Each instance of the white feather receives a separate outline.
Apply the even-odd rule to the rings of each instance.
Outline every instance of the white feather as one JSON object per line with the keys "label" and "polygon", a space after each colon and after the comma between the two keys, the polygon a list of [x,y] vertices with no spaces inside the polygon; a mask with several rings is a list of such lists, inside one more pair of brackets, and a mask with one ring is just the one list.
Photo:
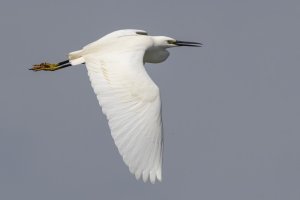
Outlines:
{"label": "white feather", "polygon": [[[121,37],[110,41],[109,37],[105,41],[109,47],[103,48],[93,45],[86,46],[80,53],[86,64],[91,83],[104,113],[108,120],[112,136],[119,151],[130,170],[138,180],[141,176],[145,183],[148,179],[153,183],[157,180],[161,181],[162,153],[163,142],[162,137],[161,104],[159,90],[155,83],[151,80],[146,71],[143,64],[143,59],[146,49],[152,45],[152,41],[147,37],[140,35],[134,37]],[[142,39],[144,46],[140,45]],[[118,55],[117,58],[110,55]],[[91,53],[91,49],[96,53]],[[77,54],[74,58],[78,59]],[[126,49],[122,48],[123,44]],[[97,51],[93,50],[98,47]]]}

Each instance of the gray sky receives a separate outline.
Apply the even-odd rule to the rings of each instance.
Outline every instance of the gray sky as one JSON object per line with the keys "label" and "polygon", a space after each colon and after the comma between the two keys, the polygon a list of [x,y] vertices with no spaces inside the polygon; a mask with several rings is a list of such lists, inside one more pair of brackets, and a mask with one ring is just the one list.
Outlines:
{"label": "gray sky", "polygon": [[[300,1],[258,0],[249,1],[235,0],[140,1],[93,0],[89,1],[53,0],[2,0],[0,8],[0,25],[1,29],[0,46],[1,67],[0,84],[0,199],[11,200],[21,199],[26,200],[147,199],[263,200],[300,200],[300,96],[299,91],[300,77]],[[163,183],[152,185],[137,181],[129,172],[118,153],[110,134],[106,119],[102,114],[89,82],[85,67],[81,66],[50,73],[36,73],[26,70],[33,64],[44,61],[55,62],[65,60],[68,52],[76,50],[110,32],[125,28],[146,29],[151,35],[166,35],[182,40],[203,42],[204,48],[171,48],[171,56],[167,61],[158,65],[148,65],[147,70],[162,92],[165,141]]]}

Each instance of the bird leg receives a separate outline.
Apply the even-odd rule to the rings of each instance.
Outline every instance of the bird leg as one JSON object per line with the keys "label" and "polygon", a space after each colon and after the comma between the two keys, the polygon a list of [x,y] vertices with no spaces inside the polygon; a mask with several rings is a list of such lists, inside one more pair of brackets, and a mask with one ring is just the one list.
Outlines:
{"label": "bird leg", "polygon": [[71,66],[71,65],[68,60],[55,64],[47,63],[46,62],[38,64],[33,65],[33,67],[28,70],[39,71],[54,71],[64,68]]}

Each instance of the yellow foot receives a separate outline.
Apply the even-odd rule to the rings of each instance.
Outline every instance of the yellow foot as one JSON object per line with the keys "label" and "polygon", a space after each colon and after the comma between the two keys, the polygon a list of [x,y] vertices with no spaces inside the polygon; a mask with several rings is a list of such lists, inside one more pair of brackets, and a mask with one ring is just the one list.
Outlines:
{"label": "yellow foot", "polygon": [[32,65],[34,66],[28,70],[39,71],[54,71],[60,69],[60,68],[57,64],[53,64],[44,62],[44,63]]}

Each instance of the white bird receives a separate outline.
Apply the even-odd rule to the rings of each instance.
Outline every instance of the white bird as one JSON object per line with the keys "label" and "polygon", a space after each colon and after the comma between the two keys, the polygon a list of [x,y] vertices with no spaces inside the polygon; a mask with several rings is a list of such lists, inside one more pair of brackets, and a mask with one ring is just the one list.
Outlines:
{"label": "white bird", "polygon": [[169,55],[167,48],[181,46],[185,46],[200,47],[202,43],[181,41],[165,36],[148,36],[147,32],[142,30],[127,29],[113,32],[86,46],[80,50],[69,53],[68,60],[56,64],[42,63],[34,66],[31,70],[37,71],[42,70],[53,71],[67,67],[85,63],[92,86],[103,112],[107,118],[113,139],[124,161],[129,168],[130,172],[135,175],[136,179],[142,178],[145,183],[149,179],[151,183],[155,183],[156,179],[162,181],[162,166],[163,136],[161,112],[161,103],[159,89],[149,76],[144,67],[144,63],[159,63],[165,61]]}

